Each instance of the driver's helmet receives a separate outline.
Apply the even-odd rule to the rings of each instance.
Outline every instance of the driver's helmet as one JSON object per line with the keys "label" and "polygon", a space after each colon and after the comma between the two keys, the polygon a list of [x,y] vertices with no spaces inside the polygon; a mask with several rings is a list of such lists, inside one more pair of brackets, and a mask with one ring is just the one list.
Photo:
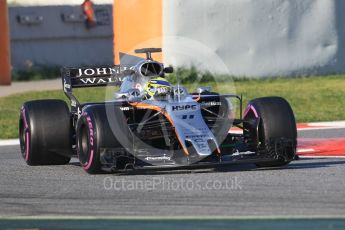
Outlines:
{"label": "driver's helmet", "polygon": [[153,96],[161,95],[165,95],[169,93],[170,91],[171,86],[169,82],[164,78],[160,77],[156,77],[151,79],[145,84],[144,88],[145,92],[147,98],[151,98]]}

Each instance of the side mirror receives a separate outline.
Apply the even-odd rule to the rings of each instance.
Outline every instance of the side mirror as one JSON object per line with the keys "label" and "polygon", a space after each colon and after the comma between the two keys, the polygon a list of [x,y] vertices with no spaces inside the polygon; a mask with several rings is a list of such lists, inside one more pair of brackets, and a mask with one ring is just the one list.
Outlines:
{"label": "side mirror", "polygon": [[174,70],[173,67],[165,67],[163,71],[165,72],[163,73],[173,73]]}

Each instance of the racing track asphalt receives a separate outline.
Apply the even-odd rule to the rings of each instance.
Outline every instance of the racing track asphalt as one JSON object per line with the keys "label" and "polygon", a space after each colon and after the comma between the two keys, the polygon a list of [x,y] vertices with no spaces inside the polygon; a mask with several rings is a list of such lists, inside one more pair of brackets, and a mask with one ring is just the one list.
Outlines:
{"label": "racing track asphalt", "polygon": [[[64,166],[42,166],[30,167],[26,165],[20,155],[18,146],[0,147],[0,216],[35,216],[39,215],[60,216],[200,216],[243,216],[275,216],[288,217],[295,216],[299,217],[312,216],[345,216],[345,159],[303,159],[293,162],[287,168],[273,169],[258,169],[251,165],[235,165],[224,168],[201,170],[165,172],[146,172],[137,174],[117,175],[87,175],[74,159],[71,164]],[[324,137],[330,134],[334,137],[345,137],[345,129],[299,132],[300,137]]]}

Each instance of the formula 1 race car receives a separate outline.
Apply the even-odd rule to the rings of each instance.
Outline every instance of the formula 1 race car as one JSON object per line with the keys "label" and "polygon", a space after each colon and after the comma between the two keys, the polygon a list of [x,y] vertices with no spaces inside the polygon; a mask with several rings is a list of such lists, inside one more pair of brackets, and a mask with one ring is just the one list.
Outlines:
{"label": "formula 1 race car", "polygon": [[[294,159],[297,145],[297,133],[294,115],[289,103],[281,97],[265,97],[251,100],[242,114],[242,96],[212,92],[211,87],[199,87],[194,93],[188,93],[187,89],[179,85],[173,87],[163,76],[173,72],[172,67],[166,67],[151,58],[151,53],[162,51],[157,48],[136,49],[136,53],[146,53],[146,58],[131,66],[118,65],[110,67],[86,68],[62,68],[63,91],[71,101],[70,109],[64,101],[50,99],[29,101],[24,103],[21,109],[19,124],[19,135],[22,155],[28,165],[55,165],[68,164],[72,156],[77,156],[83,169],[91,174],[106,172],[117,172],[147,168],[171,169],[210,166],[233,163],[253,163],[260,167],[273,167],[286,165]],[[94,87],[100,86],[120,86],[120,90],[113,93],[113,98],[100,103],[92,102],[80,103],[73,93],[73,88]],[[231,99],[237,101],[240,109],[239,118],[235,118]],[[230,132],[234,127],[241,132]]]}

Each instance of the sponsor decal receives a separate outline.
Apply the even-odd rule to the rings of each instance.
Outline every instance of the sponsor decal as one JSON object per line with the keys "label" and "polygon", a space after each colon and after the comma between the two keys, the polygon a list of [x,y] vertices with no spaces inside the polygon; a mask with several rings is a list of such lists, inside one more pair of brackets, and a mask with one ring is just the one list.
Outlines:
{"label": "sponsor decal", "polygon": [[91,118],[88,116],[86,118],[88,125],[89,129],[90,141],[89,139],[90,143],[90,146],[93,146],[94,141],[93,130],[93,126]]}
{"label": "sponsor decal", "polygon": [[194,142],[198,143],[202,143],[206,140],[202,139],[194,139]]}
{"label": "sponsor decal", "polygon": [[110,75],[121,74],[124,70],[128,69],[128,67],[122,66],[115,66],[113,67],[95,68],[79,68],[77,77],[86,76],[95,76],[106,75]]}
{"label": "sponsor decal", "polygon": [[205,143],[196,142],[195,144],[199,147],[198,148],[202,150],[207,149],[210,147]]}
{"label": "sponsor decal", "polygon": [[64,79],[64,89],[71,89],[71,85],[66,83],[66,79]]}
{"label": "sponsor decal", "polygon": [[175,105],[177,106],[172,106],[172,111],[180,111],[191,110],[195,110],[197,109],[197,105]]}
{"label": "sponsor decal", "polygon": [[220,102],[212,101],[210,102],[202,102],[201,105],[206,106],[220,106],[223,104]]}
{"label": "sponsor decal", "polygon": [[[86,121],[88,126],[89,132],[89,141],[90,147],[88,151],[89,151],[89,156],[87,160],[83,165],[83,166],[87,171],[90,168],[94,159],[94,129],[91,118],[87,113],[88,112],[83,112],[82,116],[85,116]],[[79,152],[78,153],[79,155]]]}
{"label": "sponsor decal", "polygon": [[[89,68],[84,68],[72,69],[76,72],[74,72],[74,77],[77,79],[72,79],[72,85],[84,84],[87,85],[98,85],[115,84],[121,84],[126,76],[124,75],[124,71],[129,69],[129,67],[125,66],[115,66],[113,67]],[[68,74],[71,75],[71,73]]]}
{"label": "sponsor decal", "polygon": [[129,111],[131,109],[128,107],[120,107],[120,110],[125,111]]}
{"label": "sponsor decal", "polygon": [[194,115],[188,115],[190,116],[186,115],[182,115],[182,119],[184,120],[189,119],[194,119]]}
{"label": "sponsor decal", "polygon": [[80,107],[77,107],[77,112],[78,116],[81,116],[82,114],[82,110],[81,112]]}
{"label": "sponsor decal", "polygon": [[198,138],[206,138],[209,136],[205,135],[189,135],[185,137],[188,138],[193,139]]}
{"label": "sponsor decal", "polygon": [[77,106],[77,102],[76,101],[72,99],[71,101],[71,105],[72,107],[76,107]]}
{"label": "sponsor decal", "polygon": [[113,77],[99,78],[95,77],[93,78],[81,78],[79,79],[81,83],[86,84],[102,84],[115,83],[119,83],[123,81],[123,78],[117,77]]}
{"label": "sponsor decal", "polygon": [[171,160],[171,157],[167,156],[160,156],[158,157],[146,157],[145,160],[150,161],[156,161],[167,160]]}

